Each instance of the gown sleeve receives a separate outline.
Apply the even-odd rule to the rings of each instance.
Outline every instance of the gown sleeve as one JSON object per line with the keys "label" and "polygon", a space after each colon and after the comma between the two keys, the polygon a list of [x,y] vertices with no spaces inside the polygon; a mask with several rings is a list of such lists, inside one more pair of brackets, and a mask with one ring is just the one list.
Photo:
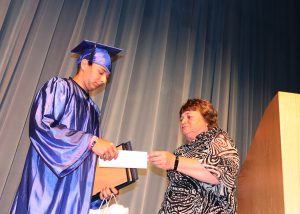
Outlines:
{"label": "gown sleeve", "polygon": [[[68,116],[67,114],[68,121],[64,118],[65,123],[69,125],[66,125],[60,122],[66,113],[66,107],[71,104],[68,102],[71,95],[69,83],[63,79],[57,78],[53,78],[43,86],[37,95],[32,107],[29,133],[31,141],[33,145],[41,157],[52,171],[59,177],[63,177],[65,176],[77,168],[91,152],[88,148],[88,145],[94,133],[89,133],[79,130],[69,129],[70,124],[75,123],[73,116]],[[78,111],[75,107],[71,107],[72,111]]]}

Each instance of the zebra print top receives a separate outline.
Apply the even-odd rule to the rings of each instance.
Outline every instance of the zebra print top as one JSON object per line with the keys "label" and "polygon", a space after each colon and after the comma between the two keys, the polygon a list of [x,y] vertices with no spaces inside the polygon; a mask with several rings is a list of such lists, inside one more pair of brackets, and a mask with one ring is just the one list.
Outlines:
{"label": "zebra print top", "polygon": [[235,198],[236,184],[235,184],[239,169],[239,158],[236,147],[231,139],[226,132],[219,128],[216,127],[208,131],[199,134],[194,141],[181,146],[175,150],[174,154],[178,156],[190,158],[198,160],[208,170],[217,177],[221,184],[215,185],[209,184],[173,170],[168,170],[167,174],[169,182],[159,214],[167,213],[168,214],[182,213],[187,214],[213,214],[228,213],[232,214],[236,213],[236,200]]}

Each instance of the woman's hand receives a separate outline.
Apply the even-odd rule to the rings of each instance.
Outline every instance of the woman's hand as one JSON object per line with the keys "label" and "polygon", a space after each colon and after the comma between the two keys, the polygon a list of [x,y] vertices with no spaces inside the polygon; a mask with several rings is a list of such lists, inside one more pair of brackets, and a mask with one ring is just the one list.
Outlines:
{"label": "woman's hand", "polygon": [[174,168],[175,159],[176,159],[175,155],[169,152],[165,151],[156,151],[149,153],[148,158],[148,159],[151,163],[157,167],[165,170],[169,170]]}
{"label": "woman's hand", "polygon": [[117,195],[119,192],[116,188],[112,187],[107,187],[103,188],[100,192],[100,196],[101,200],[103,200],[109,198],[112,194]]}

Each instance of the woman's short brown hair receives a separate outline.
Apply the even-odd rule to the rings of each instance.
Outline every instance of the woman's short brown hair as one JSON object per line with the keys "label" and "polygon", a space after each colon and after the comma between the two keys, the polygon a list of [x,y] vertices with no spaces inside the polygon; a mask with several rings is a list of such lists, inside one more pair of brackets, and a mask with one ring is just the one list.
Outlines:
{"label": "woman's short brown hair", "polygon": [[186,103],[182,106],[179,113],[179,117],[181,117],[182,114],[187,111],[199,111],[205,120],[208,124],[208,130],[210,130],[215,127],[218,127],[218,116],[217,112],[209,101],[200,99],[188,99]]}

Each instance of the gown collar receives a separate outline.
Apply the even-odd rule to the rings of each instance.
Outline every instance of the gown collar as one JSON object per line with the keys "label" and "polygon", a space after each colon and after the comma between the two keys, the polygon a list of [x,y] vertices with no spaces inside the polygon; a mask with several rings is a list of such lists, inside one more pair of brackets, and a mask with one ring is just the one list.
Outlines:
{"label": "gown collar", "polygon": [[75,86],[76,84],[85,95],[88,99],[89,97],[89,93],[88,93],[75,81],[74,81],[72,77],[69,77],[70,81],[71,79],[74,84],[75,82]]}

